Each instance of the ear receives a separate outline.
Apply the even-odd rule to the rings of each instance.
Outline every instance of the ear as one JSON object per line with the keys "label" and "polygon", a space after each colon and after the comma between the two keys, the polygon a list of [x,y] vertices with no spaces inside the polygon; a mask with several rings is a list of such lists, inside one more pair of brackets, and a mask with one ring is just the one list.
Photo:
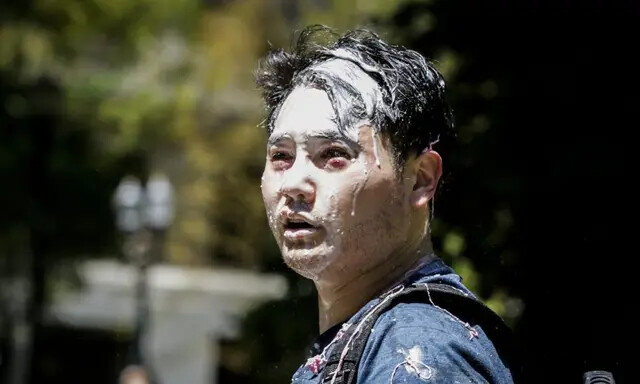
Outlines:
{"label": "ear", "polygon": [[414,164],[416,173],[414,186],[411,195],[411,205],[415,208],[423,208],[427,206],[430,199],[434,197],[440,179],[442,175],[442,158],[438,153],[432,150],[424,150],[416,159]]}

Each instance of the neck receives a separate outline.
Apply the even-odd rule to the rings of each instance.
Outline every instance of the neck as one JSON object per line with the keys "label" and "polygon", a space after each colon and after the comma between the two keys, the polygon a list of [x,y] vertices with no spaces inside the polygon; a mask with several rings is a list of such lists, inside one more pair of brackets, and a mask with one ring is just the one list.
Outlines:
{"label": "neck", "polygon": [[390,255],[357,276],[352,276],[346,281],[337,283],[320,280],[315,282],[318,293],[319,317],[320,334],[333,326],[348,319],[372,299],[406,278],[409,273],[422,262],[428,262],[434,258],[430,240],[427,235],[415,246]]}

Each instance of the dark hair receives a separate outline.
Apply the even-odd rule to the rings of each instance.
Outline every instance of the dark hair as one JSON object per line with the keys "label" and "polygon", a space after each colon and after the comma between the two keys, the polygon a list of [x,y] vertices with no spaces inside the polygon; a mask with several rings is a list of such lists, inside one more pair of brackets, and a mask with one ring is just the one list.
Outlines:
{"label": "dark hair", "polygon": [[[269,133],[273,130],[273,125],[281,105],[292,90],[300,85],[311,86],[324,90],[328,95],[335,112],[339,129],[346,129],[358,121],[367,120],[373,124],[373,128],[389,137],[395,153],[397,165],[403,165],[410,153],[419,153],[453,133],[453,119],[451,109],[445,98],[445,83],[441,74],[418,52],[399,46],[389,45],[373,32],[361,29],[350,31],[340,37],[328,27],[316,25],[304,28],[290,52],[280,49],[271,51],[262,59],[256,72],[256,83],[263,91],[267,114],[264,125]],[[365,76],[375,81],[374,88],[365,88],[366,92],[354,85]],[[340,70],[336,70],[335,63],[340,63]]]}

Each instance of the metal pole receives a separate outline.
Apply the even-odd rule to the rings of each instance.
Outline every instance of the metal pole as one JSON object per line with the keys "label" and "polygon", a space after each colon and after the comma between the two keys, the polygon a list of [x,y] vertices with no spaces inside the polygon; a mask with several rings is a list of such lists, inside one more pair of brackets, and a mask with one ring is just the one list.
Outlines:
{"label": "metal pole", "polygon": [[145,355],[145,343],[147,331],[147,327],[149,318],[149,311],[147,277],[147,264],[143,262],[137,265],[136,308],[135,337],[136,359],[136,363],[146,368],[148,363],[148,360]]}
{"label": "metal pole", "polygon": [[[124,253],[135,269],[136,273],[135,293],[134,338],[132,346],[132,360],[130,366],[122,373],[127,375],[124,375],[121,381],[126,383],[126,380],[133,380],[134,377],[140,378],[139,373],[143,373],[149,382],[151,382],[150,377],[149,359],[146,355],[146,344],[150,314],[148,287],[148,278],[147,280],[149,260],[148,254],[150,249],[152,240],[150,232],[144,229],[140,229],[130,235],[124,245]],[[135,376],[132,372],[139,372]]]}

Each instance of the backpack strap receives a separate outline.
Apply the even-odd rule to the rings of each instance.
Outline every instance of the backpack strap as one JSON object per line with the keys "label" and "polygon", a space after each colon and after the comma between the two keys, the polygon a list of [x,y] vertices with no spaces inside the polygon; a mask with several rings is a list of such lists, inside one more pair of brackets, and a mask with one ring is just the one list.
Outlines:
{"label": "backpack strap", "polygon": [[422,283],[405,287],[401,285],[394,288],[380,297],[381,301],[362,317],[358,323],[351,326],[333,348],[328,359],[322,374],[322,383],[339,384],[356,384],[358,366],[372,328],[381,314],[400,302],[412,303],[417,302],[430,304],[446,311],[458,318],[470,331],[472,335],[476,331],[470,325],[480,325],[494,345],[500,356],[507,364],[515,381],[521,370],[512,332],[498,315],[481,302],[472,296],[449,285],[434,283]]}

